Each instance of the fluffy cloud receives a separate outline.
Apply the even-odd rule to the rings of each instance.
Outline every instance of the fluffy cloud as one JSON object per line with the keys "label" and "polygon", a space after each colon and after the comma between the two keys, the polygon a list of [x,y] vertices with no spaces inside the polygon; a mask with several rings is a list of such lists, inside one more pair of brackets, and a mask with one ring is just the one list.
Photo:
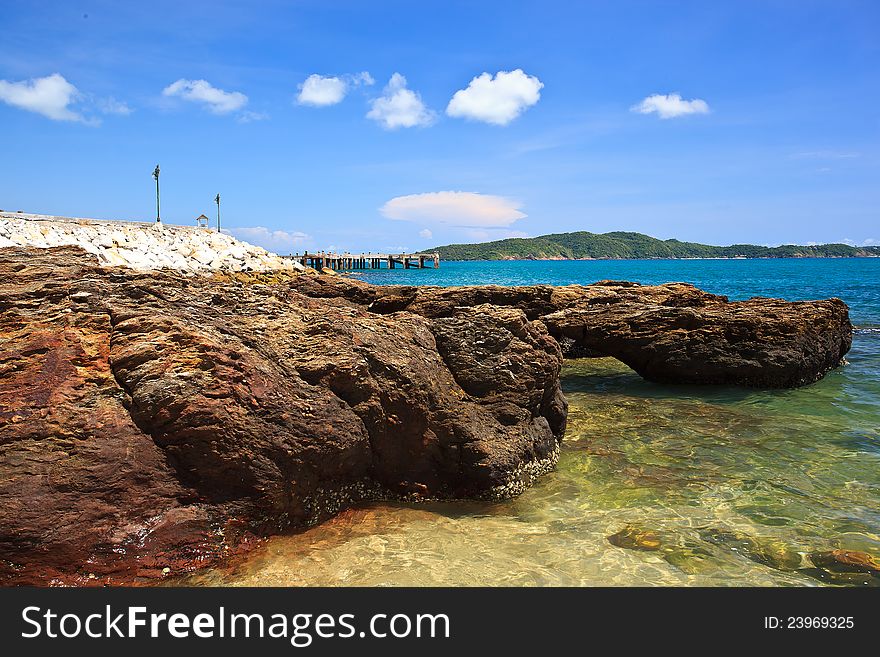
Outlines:
{"label": "fluffy cloud", "polygon": [[272,252],[286,254],[294,250],[311,238],[307,234],[300,232],[292,232],[281,230],[273,230],[263,226],[231,228],[223,231],[243,241],[260,246]]}
{"label": "fluffy cloud", "polygon": [[394,72],[383,91],[383,95],[371,101],[371,110],[366,114],[367,118],[373,119],[385,128],[390,130],[402,127],[428,126],[434,122],[435,114],[426,107],[417,93],[407,88],[407,82],[404,76]]}
{"label": "fluffy cloud", "polygon": [[431,230],[426,228],[418,232],[419,236],[425,239],[429,239],[433,238],[433,234]]}
{"label": "fluffy cloud", "polygon": [[425,224],[436,224],[459,227],[500,228],[508,226],[527,215],[519,210],[521,204],[505,197],[468,192],[444,191],[403,196],[392,198],[380,208],[380,212],[386,217],[393,220],[410,221]]}
{"label": "fluffy cloud", "polygon": [[657,113],[662,120],[692,114],[705,114],[709,112],[709,105],[703,99],[684,100],[679,93],[667,94],[669,95],[655,94],[647,97],[637,104],[631,107],[631,111],[643,114]]}
{"label": "fluffy cloud", "polygon": [[241,92],[228,92],[213,86],[205,80],[195,80],[179,79],[165,88],[162,93],[165,97],[177,97],[192,102],[200,103],[215,114],[228,114],[241,109],[248,103],[248,97]]}
{"label": "fluffy cloud", "polygon": [[300,90],[297,99],[297,104],[319,107],[334,105],[342,101],[352,86],[371,85],[375,82],[371,75],[367,72],[362,72],[354,75],[344,76],[323,76],[316,74],[310,75],[304,82],[299,85]]}
{"label": "fluffy cloud", "polygon": [[510,72],[500,71],[494,76],[486,72],[472,79],[467,88],[459,90],[454,94],[446,109],[447,116],[470,119],[497,125],[507,125],[528,108],[536,104],[540,98],[540,90],[545,85],[536,77],[527,75],[520,68]]}
{"label": "fluffy cloud", "polygon": [[299,86],[300,90],[296,100],[300,104],[320,107],[340,103],[346,94],[346,83],[338,77],[323,77],[313,73]]}
{"label": "fluffy cloud", "polygon": [[75,86],[57,73],[45,77],[15,82],[0,80],[0,100],[14,107],[37,113],[54,120],[80,122],[94,126],[100,125],[101,120],[93,115],[98,113],[103,114],[128,115],[132,111],[128,105],[111,97],[103,98],[80,92]]}
{"label": "fluffy cloud", "polygon": [[82,96],[76,87],[65,79],[62,75],[56,73],[45,77],[16,82],[0,80],[0,100],[14,107],[37,113],[54,120],[63,121],[86,121],[83,116],[69,107]]}

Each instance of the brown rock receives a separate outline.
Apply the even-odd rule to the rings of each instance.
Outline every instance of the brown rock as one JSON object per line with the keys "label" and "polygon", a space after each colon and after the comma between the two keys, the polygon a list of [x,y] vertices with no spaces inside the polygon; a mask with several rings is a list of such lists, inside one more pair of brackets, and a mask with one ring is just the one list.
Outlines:
{"label": "brown rock", "polygon": [[880,560],[868,553],[852,550],[837,549],[829,551],[810,553],[810,558],[814,565],[827,571],[842,573],[868,573],[876,577],[880,577]]}
{"label": "brown rock", "polygon": [[846,306],[837,300],[796,304],[764,299],[733,304],[684,284],[652,286],[607,282],[591,286],[438,288],[378,287],[338,277],[275,272],[186,277],[173,273],[99,268],[92,257],[77,249],[0,249],[0,583],[117,583],[186,572],[251,545],[255,536],[319,520],[358,500],[400,497],[502,497],[516,494],[554,465],[568,410],[559,383],[562,337],[592,353],[613,355],[657,380],[787,385],[809,382],[837,363],[850,346]]}
{"label": "brown rock", "polygon": [[613,545],[626,549],[646,551],[655,551],[660,550],[662,543],[660,538],[654,531],[640,528],[630,525],[628,525],[613,535],[607,537],[607,540]]}
{"label": "brown rock", "polygon": [[667,383],[726,384],[759,387],[793,387],[812,383],[839,364],[851,346],[852,330],[847,306],[839,298],[798,303],[760,297],[736,303],[681,282],[652,286],[616,281],[604,281],[586,286],[535,286],[513,287],[488,286],[451,288],[390,286],[372,289],[348,282],[309,284],[304,294],[339,297],[356,304],[368,304],[372,312],[407,311],[433,318],[450,316],[462,309],[484,304],[522,309],[528,319],[541,321],[570,357],[613,356],[647,379]]}
{"label": "brown rock", "polygon": [[741,302],[712,301],[700,306],[667,305],[650,300],[633,303],[617,302],[598,307],[585,299],[561,311],[541,317],[551,334],[567,336],[578,345],[595,353],[618,358],[646,379],[667,383],[728,384],[773,388],[798,386],[814,382],[840,363],[851,346],[852,330],[846,305],[838,299],[807,302],[788,302],[771,299],[753,299]]}
{"label": "brown rock", "polygon": [[[90,573],[120,570],[137,577],[141,567],[132,558],[146,543],[172,561],[198,559],[221,548],[222,541],[203,542],[204,536],[222,528],[222,518],[211,515],[180,482],[159,447],[135,425],[125,407],[125,394],[115,382],[110,366],[110,317],[105,313],[81,312],[82,286],[55,278],[62,271],[43,262],[18,262],[0,271],[0,581],[34,584],[82,579]],[[73,265],[63,273],[82,275],[84,270]]]}
{"label": "brown rock", "polygon": [[[565,415],[558,377],[562,357],[554,341],[515,309],[491,309],[462,335],[452,339],[456,321],[467,324],[467,315],[438,324],[410,313],[379,315],[357,305],[305,296],[278,282],[278,273],[243,282],[235,275],[206,278],[97,268],[90,257],[73,249],[29,250],[7,249],[0,260],[0,581],[11,583],[105,581],[126,581],[196,568],[235,548],[253,532],[261,534],[320,519],[359,499],[389,497],[495,497],[515,494],[554,463]],[[522,380],[497,385],[497,370],[476,368],[466,353],[476,345],[487,345],[494,362]]]}

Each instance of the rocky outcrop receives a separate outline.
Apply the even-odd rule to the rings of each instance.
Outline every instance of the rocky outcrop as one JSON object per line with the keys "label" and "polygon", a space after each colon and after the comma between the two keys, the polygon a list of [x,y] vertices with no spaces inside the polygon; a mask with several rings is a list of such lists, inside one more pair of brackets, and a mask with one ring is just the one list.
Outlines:
{"label": "rocky outcrop", "polygon": [[238,240],[227,234],[204,228],[157,223],[142,223],[126,221],[106,221],[4,212],[0,211],[0,247],[24,247],[47,248],[62,246],[76,246],[96,256],[101,264],[108,266],[122,266],[144,271],[166,268],[192,273],[216,270],[229,271],[262,271],[304,269],[302,265],[268,252],[264,249]]}
{"label": "rocky outcrop", "polygon": [[725,384],[773,388],[798,386],[814,382],[840,363],[851,347],[852,331],[846,305],[839,299],[805,302],[791,302],[759,298],[730,303],[712,295],[692,299],[697,291],[689,286],[680,291],[673,286],[660,286],[646,290],[597,286],[601,290],[598,295],[581,299],[563,310],[542,317],[552,334],[571,338],[575,345],[599,354],[617,358],[648,380],[667,383]]}
{"label": "rocky outcrop", "polygon": [[[268,276],[185,277],[167,272],[138,273],[124,268],[104,269],[78,249],[0,250],[0,582],[21,583],[127,581],[195,568],[238,549],[250,537],[316,521],[359,499],[410,497],[502,497],[516,494],[554,464],[566,419],[558,376],[562,356],[555,341],[517,309],[487,307],[434,321],[408,313],[381,315],[356,306],[306,296]],[[479,352],[485,360],[478,364],[470,354]]]}
{"label": "rocky outcrop", "polygon": [[649,287],[617,282],[555,288],[549,286],[449,288],[376,287],[338,277],[232,271],[207,276],[101,267],[92,255],[68,248],[0,249],[0,583],[126,582],[194,569],[247,547],[254,537],[313,522],[359,500],[398,498],[499,498],[517,494],[554,465],[566,420],[566,404],[560,389],[561,344],[616,356],[650,378],[673,381],[722,382],[756,385],[795,385],[813,380],[842,359],[851,338],[846,306],[838,300],[797,304],[764,299],[735,303],[682,284]]}
{"label": "rocky outcrop", "polygon": [[725,384],[774,388],[811,384],[840,363],[851,346],[852,329],[846,304],[837,299],[793,303],[764,297],[735,302],[682,283],[646,286],[620,281],[604,281],[586,286],[463,287],[457,288],[384,286],[376,287],[350,281],[298,277],[293,284],[310,296],[325,298],[339,297],[381,313],[406,311],[432,318],[446,317],[478,305],[517,308],[536,323],[540,322],[571,356],[614,356],[648,380],[667,383]]}

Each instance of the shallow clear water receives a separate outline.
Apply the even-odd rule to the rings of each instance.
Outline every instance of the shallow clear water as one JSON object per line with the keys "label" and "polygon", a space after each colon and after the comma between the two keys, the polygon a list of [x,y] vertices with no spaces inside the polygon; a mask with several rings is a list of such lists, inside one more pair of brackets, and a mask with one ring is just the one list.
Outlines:
{"label": "shallow clear water", "polygon": [[[759,294],[795,299],[840,296],[849,303],[858,329],[848,363],[812,386],[788,391],[760,391],[721,387],[669,386],[647,383],[612,358],[567,362],[562,380],[570,405],[569,425],[558,468],[517,499],[501,503],[378,504],[345,512],[331,521],[297,534],[278,537],[234,567],[203,572],[186,580],[192,584],[296,585],[822,585],[806,554],[843,547],[880,557],[880,293],[880,259],[869,260],[557,262],[489,263],[489,274],[476,263],[444,263],[441,270],[378,272],[369,277],[384,282],[455,284],[493,282],[562,284],[607,278],[649,281],[685,280],[736,299]],[[876,579],[864,576],[835,580],[841,584],[878,584]]]}

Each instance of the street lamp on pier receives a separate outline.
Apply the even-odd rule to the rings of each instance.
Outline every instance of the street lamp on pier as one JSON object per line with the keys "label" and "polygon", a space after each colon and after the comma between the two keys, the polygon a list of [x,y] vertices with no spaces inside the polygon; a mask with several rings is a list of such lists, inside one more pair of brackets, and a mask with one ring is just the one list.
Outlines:
{"label": "street lamp on pier", "polygon": [[152,175],[156,182],[156,188],[157,210],[157,217],[156,219],[157,223],[161,223],[160,214],[160,205],[159,184],[160,168],[157,163]]}

